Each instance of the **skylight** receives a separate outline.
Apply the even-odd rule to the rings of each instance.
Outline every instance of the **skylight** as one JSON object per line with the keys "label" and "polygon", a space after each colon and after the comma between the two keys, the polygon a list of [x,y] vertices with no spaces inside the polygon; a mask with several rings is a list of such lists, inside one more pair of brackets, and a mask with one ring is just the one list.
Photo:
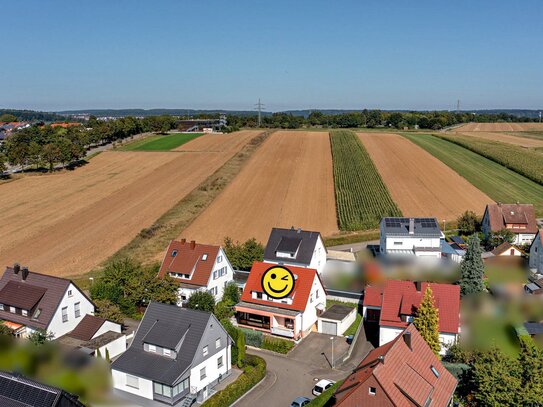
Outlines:
{"label": "skylight", "polygon": [[440,375],[436,368],[432,365],[431,368],[431,370],[436,377],[437,378],[441,377],[440,376]]}
{"label": "skylight", "polygon": [[208,254],[203,254],[202,257],[203,262],[204,261],[207,260]]}

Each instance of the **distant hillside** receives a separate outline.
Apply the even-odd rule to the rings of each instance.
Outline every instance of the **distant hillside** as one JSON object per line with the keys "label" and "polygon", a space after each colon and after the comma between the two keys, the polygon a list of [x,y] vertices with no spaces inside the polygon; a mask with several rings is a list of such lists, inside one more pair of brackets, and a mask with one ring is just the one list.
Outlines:
{"label": "distant hillside", "polygon": [[16,117],[20,121],[42,121],[47,122],[58,121],[62,121],[66,119],[66,117],[56,113],[48,112],[44,112],[28,110],[2,109],[0,109],[0,116],[4,114],[10,114]]}

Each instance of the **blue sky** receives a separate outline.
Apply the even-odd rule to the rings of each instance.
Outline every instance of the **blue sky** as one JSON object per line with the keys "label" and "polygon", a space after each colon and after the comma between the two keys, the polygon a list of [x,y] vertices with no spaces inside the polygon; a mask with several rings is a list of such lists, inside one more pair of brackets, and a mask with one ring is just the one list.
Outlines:
{"label": "blue sky", "polygon": [[429,0],[285,1],[137,0],[35,1],[9,1],[2,4],[0,35],[3,51],[0,66],[0,107],[27,108],[45,110],[100,108],[213,108],[250,110],[260,96],[268,110],[321,108],[452,109],[460,98],[462,108],[543,108],[543,1]]}

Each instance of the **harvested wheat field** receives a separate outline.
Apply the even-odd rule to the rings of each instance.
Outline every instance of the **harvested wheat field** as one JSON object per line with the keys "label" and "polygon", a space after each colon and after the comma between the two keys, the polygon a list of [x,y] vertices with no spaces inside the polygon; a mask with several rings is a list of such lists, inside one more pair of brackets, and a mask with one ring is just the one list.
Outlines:
{"label": "harvested wheat field", "polygon": [[175,149],[174,151],[198,151],[217,152],[230,151],[237,152],[254,137],[262,133],[262,131],[256,130],[245,130],[227,134],[206,134],[195,139]]}
{"label": "harvested wheat field", "polygon": [[514,131],[536,131],[540,130],[543,131],[543,124],[534,122],[530,123],[474,123],[472,122],[452,129],[452,132],[491,132]]}
{"label": "harvested wheat field", "polygon": [[479,190],[443,163],[424,150],[400,135],[383,133],[359,133],[360,138],[375,164],[393,199],[401,210],[404,216],[435,217],[439,220],[443,219],[452,220],[465,211],[471,210],[479,214],[483,213],[486,204],[494,201]]}
{"label": "harvested wheat field", "polygon": [[481,138],[486,140],[490,140],[502,142],[528,148],[532,148],[543,147],[543,139],[538,139],[519,136],[511,135],[506,133],[486,132],[463,132],[459,134],[467,136]]}
{"label": "harvested wheat field", "polygon": [[26,177],[0,186],[0,193],[5,199],[0,200],[0,211],[2,218],[0,225],[0,261],[2,266],[18,262],[36,271],[61,276],[83,274],[99,264],[130,241],[144,228],[148,227],[223,164],[234,154],[217,153],[145,152],[105,152],[91,160],[89,164],[74,171],[42,176]]}
{"label": "harvested wheat field", "polygon": [[182,232],[181,237],[213,244],[221,244],[226,236],[241,241],[254,237],[265,244],[272,227],[301,227],[307,230],[320,231],[324,236],[333,234],[338,232],[336,217],[331,151],[328,132],[281,131],[271,134],[238,175],[209,207],[187,228]]}

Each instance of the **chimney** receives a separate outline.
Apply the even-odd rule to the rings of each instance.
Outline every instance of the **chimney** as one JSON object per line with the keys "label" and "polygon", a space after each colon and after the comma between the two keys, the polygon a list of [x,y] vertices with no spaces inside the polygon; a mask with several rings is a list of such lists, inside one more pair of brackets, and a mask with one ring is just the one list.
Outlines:
{"label": "chimney", "polygon": [[404,341],[410,350],[412,350],[411,337],[411,332],[407,331],[404,331],[403,336]]}
{"label": "chimney", "polygon": [[181,240],[181,244],[185,244],[186,242],[186,238],[182,238]]}
{"label": "chimney", "polygon": [[421,282],[419,281],[415,281],[415,285],[416,289],[417,292],[421,292]]}
{"label": "chimney", "polygon": [[191,240],[190,245],[190,249],[192,250],[196,249],[195,248],[196,243],[195,240]]}
{"label": "chimney", "polygon": [[29,272],[28,267],[22,267],[21,272],[21,277],[23,281],[25,281],[27,277]]}
{"label": "chimney", "polygon": [[292,227],[291,225],[291,229],[289,230],[294,231],[295,230],[293,225]]}
{"label": "chimney", "polygon": [[380,363],[384,364],[384,359],[385,361],[384,355],[379,355],[381,356],[377,356],[379,357],[377,358]]}
{"label": "chimney", "polygon": [[410,218],[409,221],[409,234],[412,235],[414,234],[414,218]]}
{"label": "chimney", "polygon": [[20,266],[19,263],[15,263],[13,267],[13,272],[16,276],[18,274],[20,270]]}
{"label": "chimney", "polygon": [[297,230],[297,233],[301,233],[302,229],[300,226]]}

